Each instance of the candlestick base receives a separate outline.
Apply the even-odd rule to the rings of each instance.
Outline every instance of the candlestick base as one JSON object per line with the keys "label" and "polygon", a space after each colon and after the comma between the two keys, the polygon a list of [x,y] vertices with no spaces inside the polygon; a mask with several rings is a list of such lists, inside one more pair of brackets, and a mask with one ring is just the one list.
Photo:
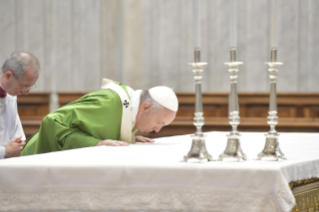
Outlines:
{"label": "candlestick base", "polygon": [[266,138],[266,141],[265,146],[262,152],[258,154],[256,160],[260,160],[265,157],[271,157],[276,159],[277,161],[286,160],[286,159],[284,156],[284,155],[279,146],[278,137],[279,136],[276,132],[275,134],[265,134]]}
{"label": "candlestick base", "polygon": [[235,158],[239,161],[245,161],[247,160],[246,156],[243,152],[241,148],[239,137],[241,136],[237,133],[238,134],[231,134],[227,135],[228,139],[226,149],[223,154],[220,154],[218,161],[222,161],[225,158]]}
{"label": "candlestick base", "polygon": [[192,138],[192,145],[190,150],[188,154],[184,156],[183,161],[183,162],[187,162],[189,158],[190,159],[197,159],[201,162],[208,161],[213,161],[212,157],[208,152],[206,148],[205,140],[205,136],[203,135],[193,135]]}

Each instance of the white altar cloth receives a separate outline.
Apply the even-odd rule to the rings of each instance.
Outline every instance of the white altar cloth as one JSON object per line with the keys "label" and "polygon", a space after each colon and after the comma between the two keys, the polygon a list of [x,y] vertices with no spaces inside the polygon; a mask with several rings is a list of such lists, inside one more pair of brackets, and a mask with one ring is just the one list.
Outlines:
{"label": "white altar cloth", "polygon": [[[293,195],[289,187],[288,182],[315,177],[319,177],[319,133],[281,133],[279,138],[281,148],[288,160],[281,162],[271,160],[253,161],[258,153],[263,149],[265,142],[264,133],[242,133],[241,140],[242,148],[248,159],[245,163],[230,159],[220,162],[199,163],[195,161],[187,162],[180,162],[183,157],[190,150],[191,140],[189,135],[168,137],[157,139],[154,144],[134,144],[127,147],[113,147],[101,146],[0,160],[0,211],[43,211],[67,210],[140,211],[237,211],[253,212],[260,211],[290,211],[295,203]],[[223,152],[226,146],[226,132],[211,132],[207,134],[206,144],[208,150],[216,160],[219,154]]]}

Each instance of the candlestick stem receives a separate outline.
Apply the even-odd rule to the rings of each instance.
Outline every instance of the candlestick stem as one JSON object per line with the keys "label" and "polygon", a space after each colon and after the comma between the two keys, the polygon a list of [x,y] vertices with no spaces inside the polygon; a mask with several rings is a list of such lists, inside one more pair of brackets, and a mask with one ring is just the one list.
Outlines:
{"label": "candlestick stem", "polygon": [[198,159],[201,163],[205,160],[210,161],[212,161],[212,157],[208,152],[206,148],[205,140],[205,136],[202,132],[202,128],[204,124],[203,109],[202,96],[201,85],[203,66],[208,64],[205,62],[200,62],[200,49],[196,48],[194,54],[195,58],[195,62],[188,64],[193,66],[193,71],[195,75],[194,77],[195,81],[195,111],[194,124],[196,128],[196,132],[195,133],[192,137],[192,144],[191,148],[189,152],[185,157],[184,155],[183,161],[187,163],[188,159],[193,158]]}
{"label": "candlestick stem", "polygon": [[227,145],[225,150],[222,155],[221,153],[218,160],[221,161],[225,158],[235,158],[239,161],[242,160],[246,160],[246,156],[243,152],[241,148],[240,141],[240,135],[238,131],[237,130],[237,126],[238,126],[240,122],[239,109],[238,101],[237,86],[237,81],[239,68],[237,67],[242,64],[244,63],[236,61],[236,48],[231,48],[230,51],[230,62],[224,63],[229,66],[228,71],[230,72],[231,88],[230,94],[229,97],[229,123],[232,127],[232,130],[229,135],[227,135],[228,138]]}
{"label": "candlestick stem", "polygon": [[277,50],[276,48],[272,48],[270,58],[271,62],[265,63],[269,65],[268,72],[269,70],[270,85],[270,97],[268,117],[267,118],[267,122],[270,126],[270,130],[269,130],[268,134],[265,134],[266,138],[266,142],[263,151],[257,155],[257,159],[255,160],[261,160],[261,158],[266,157],[274,157],[277,161],[279,160],[283,160],[287,159],[284,156],[284,155],[279,146],[279,142],[278,139],[279,135],[275,129],[276,124],[277,125],[278,121],[277,110],[276,87],[276,82],[278,75],[278,66],[284,64],[281,62],[277,62]]}

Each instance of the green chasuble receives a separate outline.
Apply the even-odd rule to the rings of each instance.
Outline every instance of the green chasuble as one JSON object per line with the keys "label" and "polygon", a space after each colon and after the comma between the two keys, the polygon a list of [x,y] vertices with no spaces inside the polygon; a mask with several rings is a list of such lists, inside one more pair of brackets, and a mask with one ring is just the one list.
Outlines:
{"label": "green chasuble", "polygon": [[[98,142],[105,139],[120,140],[122,112],[122,102],[117,93],[109,89],[102,89],[90,93],[71,103],[47,115],[42,122],[39,131],[30,138],[26,143],[21,153],[21,156],[71,149],[93,146],[97,145]],[[127,92],[125,85],[120,84],[121,87]]]}

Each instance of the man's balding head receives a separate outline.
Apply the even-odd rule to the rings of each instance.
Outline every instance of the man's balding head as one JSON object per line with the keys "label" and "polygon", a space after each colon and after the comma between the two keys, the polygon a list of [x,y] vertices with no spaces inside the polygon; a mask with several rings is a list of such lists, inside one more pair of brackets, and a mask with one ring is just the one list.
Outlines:
{"label": "man's balding head", "polygon": [[39,72],[40,70],[40,65],[38,59],[32,54],[28,52],[14,52],[7,58],[3,65],[1,69],[3,75],[8,71],[12,72],[16,79],[21,79],[23,78],[26,71],[30,69],[35,72]]}
{"label": "man's balding head", "polygon": [[22,95],[22,94],[26,95],[29,93],[30,89],[36,82],[39,76],[40,66],[38,59],[32,54],[28,52],[14,52],[7,58],[3,65],[1,69],[1,84],[4,90],[11,95],[15,96],[16,95]]}

